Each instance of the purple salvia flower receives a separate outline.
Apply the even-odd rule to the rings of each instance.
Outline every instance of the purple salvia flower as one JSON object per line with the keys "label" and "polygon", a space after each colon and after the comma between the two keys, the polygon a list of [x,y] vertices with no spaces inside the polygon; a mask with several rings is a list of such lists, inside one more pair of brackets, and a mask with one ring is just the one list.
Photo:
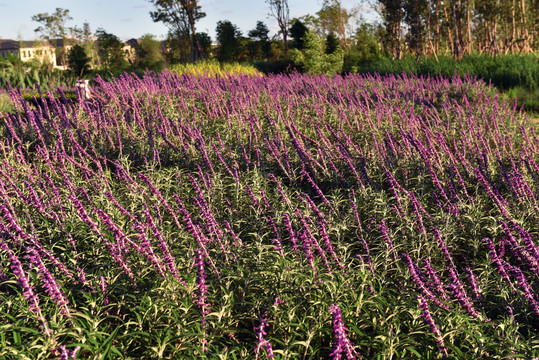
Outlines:
{"label": "purple salvia flower", "polygon": [[105,296],[107,289],[107,285],[104,277],[102,276],[100,276],[99,288],[101,292],[102,295],[106,297],[104,299],[104,303],[106,306],[109,302],[108,297]]}
{"label": "purple salvia flower", "polygon": [[61,345],[55,350],[60,352],[60,360],[76,360],[76,356],[81,347],[79,346],[76,347],[71,351],[68,350],[65,345]]}
{"label": "purple salvia flower", "polygon": [[118,250],[124,253],[128,253],[128,249],[125,243],[130,243],[140,253],[140,248],[126,236],[120,227],[116,225],[110,217],[103,210],[99,209],[95,209],[95,211],[104,224],[107,225],[108,230],[112,232],[115,240],[116,240],[116,246]]}
{"label": "purple salvia flower", "polygon": [[367,264],[368,264],[371,271],[374,272],[374,267],[370,254],[370,250],[368,245],[366,241],[363,237],[360,237],[359,240],[361,243],[365,251],[365,255]]}
{"label": "purple salvia flower", "polygon": [[13,274],[15,275],[18,282],[23,291],[22,296],[30,303],[29,310],[36,314],[38,319],[41,323],[45,335],[48,337],[52,335],[52,331],[49,327],[43,315],[40,307],[39,298],[34,292],[34,287],[29,283],[29,279],[24,270],[22,264],[17,256],[13,252],[6,243],[0,240],[0,248],[7,252]]}
{"label": "purple salvia flower", "polygon": [[151,262],[155,269],[163,280],[165,277],[164,269],[163,267],[162,260],[156,255],[148,238],[146,235],[146,231],[142,223],[138,222],[131,227],[138,232],[137,237],[141,243],[140,247],[138,252],[142,254]]}
{"label": "purple salvia flower", "polygon": [[269,215],[267,215],[266,218],[272,229],[276,237],[272,240],[275,244],[275,246],[278,251],[280,256],[284,258],[284,255],[282,247],[282,240],[276,224],[273,218]]}
{"label": "purple salvia flower", "polygon": [[330,356],[335,360],[340,360],[344,355],[348,360],[355,359],[359,357],[358,353],[356,351],[354,346],[349,339],[346,333],[347,329],[343,323],[341,311],[338,305],[332,304],[329,309],[329,311],[333,318],[334,342],[333,348]]}
{"label": "purple salvia flower", "polygon": [[434,295],[427,287],[425,283],[421,280],[420,276],[416,271],[416,265],[411,259],[409,255],[404,252],[401,257],[408,267],[413,282],[418,286],[421,291],[429,300],[433,302],[438,306],[443,308],[449,310],[448,306]]}
{"label": "purple salvia flower", "polygon": [[267,199],[265,195],[265,192],[261,189],[260,188],[260,193],[262,202],[265,206],[266,207],[266,211],[273,212],[275,212],[275,210],[270,204]]}
{"label": "purple salvia flower", "polygon": [[89,217],[84,207],[77,197],[72,194],[68,197],[74,205],[80,218],[89,226],[91,230],[101,241],[109,251],[112,256],[114,260],[122,269],[134,283],[136,282],[135,278],[131,270],[122,255],[122,250],[113,244],[108,241],[98,228],[94,221]]}
{"label": "purple salvia flower", "polygon": [[241,240],[237,234],[234,231],[231,226],[229,222],[225,220],[224,223],[225,227],[234,240],[234,244],[232,245],[239,247],[243,247],[243,244]]}
{"label": "purple salvia flower", "polygon": [[430,262],[426,259],[423,259],[422,262],[426,270],[427,274],[431,280],[434,286],[434,287],[438,293],[444,300],[448,300],[449,298],[439,277],[436,271],[432,266]]}
{"label": "purple salvia flower", "polygon": [[323,203],[327,205],[329,209],[333,210],[333,208],[331,204],[327,199],[321,190],[315,182],[311,177],[306,171],[302,169],[302,172],[301,170],[302,175],[306,177],[307,180],[311,186],[315,191],[317,195],[322,201]]}
{"label": "purple salvia flower", "polygon": [[357,225],[360,232],[361,233],[363,233],[363,230],[360,217],[359,216],[357,206],[355,199],[355,193],[353,189],[352,192],[352,197],[350,201],[350,202]]}
{"label": "purple salvia flower", "polygon": [[478,285],[477,279],[476,278],[471,268],[467,267],[466,266],[465,270],[468,277],[473,296],[475,300],[477,300],[481,299],[481,291]]}
{"label": "purple salvia flower", "polygon": [[204,256],[212,266],[214,272],[219,273],[219,271],[209,255],[207,248],[208,239],[204,235],[199,228],[199,227],[194,224],[191,216],[180,199],[177,194],[172,194],[177,203],[179,207],[180,212],[182,215],[185,223],[185,227],[188,232],[194,237],[199,247],[202,251]]}
{"label": "purple salvia flower", "polygon": [[201,324],[204,332],[204,338],[202,341],[202,351],[205,352],[206,350],[207,338],[206,340],[207,334],[206,335],[207,322],[206,317],[210,312],[208,305],[207,293],[208,289],[207,288],[205,279],[206,279],[204,260],[203,253],[197,249],[195,252],[195,264],[197,275],[197,282],[198,296],[196,302],[200,310],[202,318]]}
{"label": "purple salvia flower", "polygon": [[299,199],[306,201],[317,216],[318,220],[322,222],[326,222],[326,215],[320,211],[320,210],[309,196],[309,195],[305,193],[302,193],[298,195]]}
{"label": "purple salvia flower", "polygon": [[524,291],[524,295],[532,307],[536,315],[539,315],[539,303],[536,299],[535,293],[526,280],[525,276],[519,268],[515,266],[511,268],[512,272],[515,276],[518,282],[520,288]]}
{"label": "purple salvia flower", "polygon": [[[513,227],[515,227],[515,228],[523,240],[529,253],[533,255],[534,258],[538,261],[539,261],[539,250],[536,246],[534,241],[531,236],[528,232],[518,225],[514,223],[512,223]],[[508,230],[505,231],[508,232]]]}
{"label": "purple salvia flower", "polygon": [[506,271],[504,264],[498,255],[498,254],[492,241],[488,238],[484,238],[483,241],[486,241],[489,249],[489,254],[491,259],[494,263],[496,268],[500,274],[501,274],[503,279],[508,283],[513,292],[516,292],[516,290]]}
{"label": "purple salvia flower", "polygon": [[256,198],[252,190],[249,185],[246,184],[245,187],[247,193],[249,197],[254,205],[255,209],[260,209],[260,202]]}
{"label": "purple salvia flower", "polygon": [[329,237],[326,230],[323,222],[319,220],[318,223],[319,234],[324,242],[329,253],[333,260],[337,263],[340,268],[344,270],[344,266],[337,255]]}
{"label": "purple salvia flower", "polygon": [[307,260],[311,268],[316,272],[316,268],[314,264],[314,256],[312,250],[312,245],[311,241],[306,235],[305,231],[300,231],[298,234],[300,240]]}
{"label": "purple salvia flower", "polygon": [[320,245],[316,239],[312,234],[310,230],[310,228],[304,216],[298,208],[295,212],[298,217],[302,225],[305,232],[305,234],[309,240],[310,244],[314,245],[314,246],[322,259],[324,265],[329,272],[329,273],[333,273],[327,259],[326,253],[325,252],[321,247]]}
{"label": "purple salvia flower", "polygon": [[434,236],[436,241],[437,242],[440,249],[448,261],[450,265],[451,268],[455,269],[456,267],[453,258],[448,249],[444,241],[442,240],[441,235],[437,227],[433,227],[432,230],[434,232]]}
{"label": "purple salvia flower", "polygon": [[[460,304],[474,317],[481,320],[484,318],[481,315],[474,307],[459,279],[456,270],[452,267],[448,267],[449,274],[451,282],[449,286],[453,290],[453,294]],[[489,321],[488,319],[484,319],[485,321]]]}
{"label": "purple salvia flower", "polygon": [[389,236],[389,229],[385,221],[385,219],[382,219],[379,227],[382,234],[382,236],[390,251],[390,252],[395,253],[395,249],[390,237]]}
{"label": "purple salvia flower", "polygon": [[222,253],[225,255],[225,260],[228,264],[228,255],[230,252],[225,245],[222,240],[224,237],[224,233],[219,226],[213,215],[208,207],[202,204],[206,201],[199,198],[191,197],[192,202],[200,209],[204,219],[206,223],[206,233],[208,237],[218,243]]}
{"label": "purple salvia flower", "polygon": [[427,236],[427,233],[424,225],[422,216],[420,212],[420,206],[421,206],[412,192],[410,192],[409,195],[413,209],[413,211],[417,219],[417,223],[420,231],[423,235]]}
{"label": "purple salvia flower", "polygon": [[267,325],[267,318],[266,311],[263,311],[260,321],[259,326],[255,326],[254,328],[256,335],[257,340],[257,344],[255,348],[255,359],[259,359],[259,353],[261,348],[265,348],[266,352],[266,357],[273,360],[274,356],[271,343],[263,337],[268,333],[264,330]]}
{"label": "purple salvia flower", "polygon": [[44,287],[46,291],[60,309],[61,313],[67,318],[71,318],[68,306],[69,302],[65,296],[59,285],[54,277],[42,262],[41,258],[36,250],[34,250],[31,255],[32,259],[31,260],[33,264],[35,264],[38,270],[38,273],[42,281]]}
{"label": "purple salvia flower", "polygon": [[500,211],[501,215],[507,219],[512,219],[509,213],[505,207],[504,202],[507,203],[501,196],[496,194],[492,189],[480,170],[474,169],[477,178],[491,199],[495,202],[498,207]]}
{"label": "purple salvia flower", "polygon": [[281,197],[283,200],[283,202],[289,205],[291,205],[290,199],[288,197],[284,192],[284,191],[281,184],[278,180],[274,175],[270,173],[268,176],[277,186],[277,190],[281,196]]}
{"label": "purple salvia flower", "polygon": [[75,256],[77,259],[79,255],[78,252],[75,241],[72,235],[71,234],[67,234],[68,242],[69,240],[70,245],[72,248],[75,254]]}
{"label": "purple salvia flower", "polygon": [[157,238],[159,245],[158,245],[162,252],[164,257],[165,263],[167,267],[180,284],[187,288],[187,284],[180,276],[176,266],[176,261],[170,251],[168,244],[162,236],[158,228],[154,222],[152,217],[147,207],[146,206],[144,213],[146,216],[147,223],[154,237]]}
{"label": "purple salvia flower", "polygon": [[292,243],[292,247],[293,251],[298,252],[299,250],[297,244],[297,239],[294,230],[293,230],[290,217],[288,213],[283,213],[283,222],[289,234],[290,242]]}
{"label": "purple salvia flower", "polygon": [[443,338],[440,331],[432,318],[428,304],[426,299],[420,295],[416,296],[418,297],[419,306],[422,311],[422,316],[427,324],[429,325],[435,337],[438,348],[443,355],[446,356],[448,355],[448,351],[444,344]]}

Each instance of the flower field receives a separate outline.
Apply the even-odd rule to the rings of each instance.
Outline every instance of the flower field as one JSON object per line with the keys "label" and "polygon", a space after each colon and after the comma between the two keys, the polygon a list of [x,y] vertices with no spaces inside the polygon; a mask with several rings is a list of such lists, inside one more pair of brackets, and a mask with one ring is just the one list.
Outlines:
{"label": "flower field", "polygon": [[482,359],[531,358],[539,354],[539,140],[524,113],[499,99],[495,90],[474,79],[379,76],[248,76],[211,77],[165,73],[147,73],[142,79],[127,74],[108,83],[99,79],[90,99],[75,102],[56,96],[30,106],[15,88],[9,92],[17,111],[0,114],[3,129],[0,147],[0,359],[170,359],[193,358],[226,359]]}

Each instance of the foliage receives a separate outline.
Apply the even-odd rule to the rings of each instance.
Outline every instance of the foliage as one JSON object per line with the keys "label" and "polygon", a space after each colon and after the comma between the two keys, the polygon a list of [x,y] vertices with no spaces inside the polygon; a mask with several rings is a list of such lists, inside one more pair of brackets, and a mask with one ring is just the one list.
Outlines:
{"label": "foliage", "polygon": [[10,94],[17,112],[0,116],[5,129],[0,139],[0,271],[0,359],[210,358],[249,359],[267,356],[279,359],[398,358],[407,359],[492,359],[537,357],[539,306],[538,227],[539,154],[534,127],[511,104],[502,102],[495,90],[474,79],[406,76],[315,76],[311,75],[198,77],[165,72],[138,77],[126,74],[108,83],[98,78],[91,90],[92,98],[69,105],[53,98],[47,106],[30,107],[15,88]]}
{"label": "foliage", "polygon": [[279,60],[268,60],[256,61],[251,64],[257,69],[257,70],[266,75],[270,75],[271,74],[275,75],[284,74],[289,74],[297,72],[300,72],[301,69],[290,59],[283,59]]}
{"label": "foliage", "polygon": [[32,16],[32,21],[42,24],[33,31],[40,33],[42,38],[49,40],[56,39],[63,39],[68,33],[70,29],[66,27],[66,22],[67,22],[73,19],[69,14],[69,9],[56,8],[55,12],[51,14],[47,13],[40,13]]}
{"label": "foliage", "polygon": [[0,114],[10,112],[14,110],[14,107],[9,96],[7,92],[0,90]]}
{"label": "foliage", "polygon": [[510,53],[518,53],[533,54],[538,47],[537,22],[539,15],[539,8],[536,0],[507,1],[487,0],[436,1],[418,0],[378,0],[373,3],[380,12],[385,30],[384,47],[388,56],[399,59],[405,56],[437,56],[450,55],[460,61],[464,56],[476,53],[485,53],[492,56]]}
{"label": "foliage", "polygon": [[255,60],[265,58],[270,58],[272,55],[271,48],[271,44],[269,40],[269,30],[267,26],[261,21],[257,21],[256,28],[249,31],[248,35],[253,41],[248,42],[246,46],[249,51],[249,59]]}
{"label": "foliage", "polygon": [[333,54],[339,50],[339,41],[335,35],[336,34],[330,33],[326,36],[325,45],[325,54]]}
{"label": "foliage", "polygon": [[300,51],[294,48],[291,52],[290,57],[294,63],[302,68],[302,70],[308,73],[332,75],[338,73],[342,70],[343,62],[343,53],[339,45],[337,46],[333,53],[329,54],[326,53],[326,46],[323,41],[312,32],[307,32],[304,38],[304,49]]}
{"label": "foliage", "polygon": [[179,75],[186,75],[200,77],[200,76],[207,77],[228,77],[236,75],[242,75],[258,77],[262,75],[255,67],[246,64],[232,63],[220,63],[216,61],[203,61],[193,64],[177,64],[166,67],[167,69],[174,72]]}
{"label": "foliage", "polygon": [[219,47],[217,51],[217,59],[221,62],[231,62],[236,60],[242,49],[239,45],[242,34],[238,27],[229,21],[225,20],[223,21],[218,21],[216,29],[217,39],[218,44],[219,42]]}
{"label": "foliage", "polygon": [[288,50],[288,43],[289,21],[289,9],[288,0],[266,0],[266,2],[270,8],[270,15],[276,20],[283,38],[285,54]]}
{"label": "foliage", "polygon": [[359,68],[376,63],[382,56],[382,52],[378,41],[381,37],[377,28],[369,24],[363,22],[357,29],[355,34],[352,40],[353,44],[351,45],[350,50],[345,52],[343,67],[343,72],[347,73],[350,72],[357,72]]}
{"label": "foliage", "polygon": [[149,0],[156,8],[150,14],[154,22],[162,22],[169,27],[170,33],[174,39],[178,41],[181,49],[186,41],[193,40],[188,44],[190,56],[192,55],[191,60],[194,61],[206,58],[203,47],[197,37],[195,29],[196,22],[207,15],[202,11],[198,0]]}
{"label": "foliage", "polygon": [[96,40],[98,48],[97,50],[100,62],[100,67],[105,70],[109,70],[113,72],[126,68],[128,64],[123,48],[123,44],[119,38],[115,35],[107,32],[103,29],[98,29],[96,32],[97,40]]}
{"label": "foliage", "polygon": [[11,55],[5,58],[0,57],[0,88],[7,88],[8,84],[13,87],[22,88],[32,87],[36,84],[44,90],[53,89],[60,87],[69,87],[74,85],[75,79],[70,73],[55,69],[51,69],[48,63],[42,64],[38,61],[32,61],[24,62],[15,56]]}
{"label": "foliage", "polygon": [[76,76],[80,78],[86,75],[90,72],[90,66],[91,60],[83,46],[76,44],[70,50],[68,54],[68,69]]}
{"label": "foliage", "polygon": [[359,73],[401,74],[405,72],[420,75],[428,75],[435,76],[439,74],[443,76],[452,76],[456,73],[462,75],[476,76],[502,89],[508,89],[518,86],[522,86],[532,90],[539,89],[539,63],[536,56],[531,54],[527,55],[509,54],[493,57],[486,55],[472,55],[466,56],[459,62],[450,57],[428,57],[420,58],[418,62],[412,58],[406,58],[399,60],[384,58],[377,62],[358,67]]}
{"label": "foliage", "polygon": [[317,17],[316,23],[322,34],[329,35],[331,34],[339,40],[342,48],[347,50],[349,46],[349,33],[351,26],[350,22],[356,15],[357,11],[355,10],[350,11],[343,7],[341,0],[324,0],[321,9],[316,13]]}
{"label": "foliage", "polygon": [[150,70],[161,70],[164,65],[164,58],[161,51],[161,44],[152,34],[146,34],[141,37],[140,42],[138,42],[135,48],[136,57],[134,66],[138,68],[146,68]]}
{"label": "foliage", "polygon": [[303,22],[298,19],[293,19],[291,22],[290,33],[291,37],[293,40],[293,47],[301,51],[304,47],[304,43],[303,39],[308,30],[308,29],[303,23]]}

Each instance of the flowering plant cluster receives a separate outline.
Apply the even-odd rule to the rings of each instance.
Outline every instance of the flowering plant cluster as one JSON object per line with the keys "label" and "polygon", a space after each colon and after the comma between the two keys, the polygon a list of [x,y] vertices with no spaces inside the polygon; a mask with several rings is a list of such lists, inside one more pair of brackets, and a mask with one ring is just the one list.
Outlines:
{"label": "flowering plant cluster", "polygon": [[8,90],[17,110],[0,116],[0,358],[274,358],[278,359],[359,358],[537,358],[539,311],[539,142],[533,122],[513,105],[502,101],[493,89],[478,79],[406,76],[320,76],[293,74],[278,76],[193,76],[166,71],[138,76],[126,74],[109,82],[97,78],[89,98],[81,97],[75,102],[52,96],[50,102],[28,103],[15,88]]}

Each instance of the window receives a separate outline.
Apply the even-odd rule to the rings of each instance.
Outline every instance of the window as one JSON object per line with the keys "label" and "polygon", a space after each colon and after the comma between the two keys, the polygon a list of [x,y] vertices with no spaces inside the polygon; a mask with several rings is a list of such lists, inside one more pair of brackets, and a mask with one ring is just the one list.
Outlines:
{"label": "window", "polygon": [[22,57],[25,58],[26,56],[26,51],[24,51],[26,50],[22,51]]}

